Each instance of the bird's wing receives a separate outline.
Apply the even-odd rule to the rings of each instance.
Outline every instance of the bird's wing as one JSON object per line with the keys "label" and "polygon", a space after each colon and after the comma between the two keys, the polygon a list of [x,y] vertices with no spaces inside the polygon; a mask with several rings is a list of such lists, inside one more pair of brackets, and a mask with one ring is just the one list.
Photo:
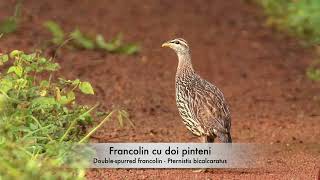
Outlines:
{"label": "bird's wing", "polygon": [[204,129],[210,128],[214,127],[214,129],[223,133],[227,133],[230,132],[231,121],[231,117],[228,105],[226,102],[222,92],[218,88],[206,81],[201,79],[201,80],[196,82],[194,93],[195,91],[193,105],[194,114],[200,123],[204,125]]}

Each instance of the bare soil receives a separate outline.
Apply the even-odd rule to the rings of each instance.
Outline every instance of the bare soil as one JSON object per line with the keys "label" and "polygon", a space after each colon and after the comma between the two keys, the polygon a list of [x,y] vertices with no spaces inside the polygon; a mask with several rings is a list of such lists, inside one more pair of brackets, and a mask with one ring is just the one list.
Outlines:
{"label": "bare soil", "polygon": [[[142,1],[138,0],[125,1],[89,0],[29,0],[24,2],[22,22],[18,32],[2,38],[0,42],[0,49],[5,52],[15,49],[31,51],[42,46],[44,40],[50,39],[50,34],[43,28],[42,23],[50,19],[59,22],[67,32],[77,27],[88,33],[102,33],[107,39],[122,31],[127,41],[138,41],[142,47],[142,52],[135,56],[108,54],[96,51],[63,49],[57,56],[57,60],[62,66],[60,73],[68,78],[78,78],[91,81],[96,89],[96,97],[82,97],[81,102],[93,103],[97,101],[101,102],[104,110],[115,108],[124,108],[129,112],[135,128],[128,126],[121,128],[115,123],[107,124],[96,133],[91,141],[102,142],[198,142],[197,138],[190,134],[184,126],[178,114],[175,104],[174,80],[177,63],[177,59],[173,51],[161,48],[162,42],[177,37],[182,37],[188,41],[191,47],[194,67],[202,77],[217,85],[224,93],[231,106],[232,116],[232,131],[233,141],[237,143],[251,143],[282,144],[288,147],[269,156],[274,157],[264,169],[245,170],[233,169],[213,169],[203,173],[196,173],[186,169],[93,169],[88,171],[87,176],[90,179],[181,179],[319,179],[320,149],[319,141],[320,135],[320,98],[319,93],[320,83],[311,82],[305,75],[305,70],[315,57],[311,49],[303,48],[298,41],[264,26],[265,19],[262,10],[246,1],[232,0],[225,1],[213,0],[198,0],[194,1],[180,0],[173,1],[165,0]],[[0,20],[13,13],[14,0],[0,1]]]}

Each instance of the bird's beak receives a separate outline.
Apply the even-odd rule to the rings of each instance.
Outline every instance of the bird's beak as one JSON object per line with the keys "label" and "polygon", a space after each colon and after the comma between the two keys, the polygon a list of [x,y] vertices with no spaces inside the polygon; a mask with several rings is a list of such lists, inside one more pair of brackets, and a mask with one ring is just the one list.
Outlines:
{"label": "bird's beak", "polygon": [[162,47],[170,47],[170,43],[168,42],[166,42],[162,44]]}

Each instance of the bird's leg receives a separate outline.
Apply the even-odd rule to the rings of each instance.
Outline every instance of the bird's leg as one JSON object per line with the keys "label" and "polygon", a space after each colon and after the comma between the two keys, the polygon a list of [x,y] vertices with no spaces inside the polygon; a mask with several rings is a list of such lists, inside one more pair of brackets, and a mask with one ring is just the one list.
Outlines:
{"label": "bird's leg", "polygon": [[201,136],[201,143],[207,143],[208,141],[208,140],[207,136]]}
{"label": "bird's leg", "polygon": [[215,138],[214,136],[201,136],[201,142],[204,143],[213,143]]}
{"label": "bird's leg", "polygon": [[210,143],[214,143],[214,141],[216,137],[214,136],[207,136],[207,142]]}
{"label": "bird's leg", "polygon": [[[199,137],[201,138],[201,140],[202,143],[206,143],[211,142],[209,140],[209,136],[203,136]],[[192,171],[198,173],[204,172],[208,171],[206,170],[208,169],[203,168],[194,170]]]}

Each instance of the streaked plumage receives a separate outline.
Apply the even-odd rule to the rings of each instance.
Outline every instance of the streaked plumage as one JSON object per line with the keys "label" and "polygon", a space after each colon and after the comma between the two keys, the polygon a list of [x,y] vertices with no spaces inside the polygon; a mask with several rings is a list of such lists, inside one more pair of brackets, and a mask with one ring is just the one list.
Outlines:
{"label": "streaked plumage", "polygon": [[169,47],[176,51],[179,61],[176,76],[176,101],[179,112],[187,128],[195,135],[203,137],[206,142],[213,142],[216,136],[222,142],[226,142],[231,143],[232,141],[230,132],[231,124],[231,117],[228,105],[222,93],[218,88],[202,78],[194,72],[191,61],[190,51],[187,43],[184,39],[178,38],[164,43],[163,46]]}

